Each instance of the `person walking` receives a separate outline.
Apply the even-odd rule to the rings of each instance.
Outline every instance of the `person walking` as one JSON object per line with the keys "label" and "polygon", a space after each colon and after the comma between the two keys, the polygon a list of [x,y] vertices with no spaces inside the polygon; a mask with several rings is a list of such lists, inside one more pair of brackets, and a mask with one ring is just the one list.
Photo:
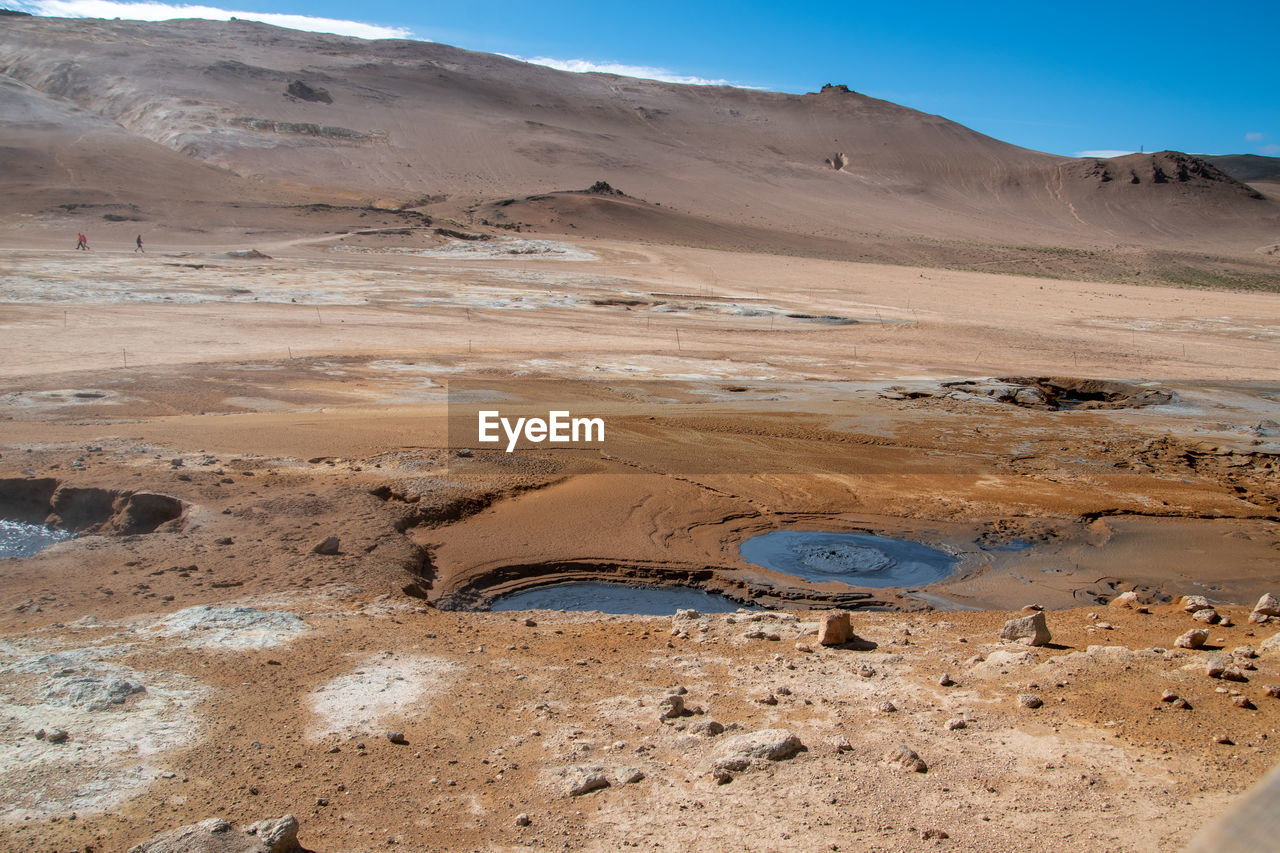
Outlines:
{"label": "person walking", "polygon": [[83,233],[78,233],[76,248],[78,250],[88,251],[87,238]]}
{"label": "person walking", "polygon": [[140,253],[145,253],[145,250],[143,248],[143,243],[141,234],[137,234],[136,243],[135,253],[142,252]]}

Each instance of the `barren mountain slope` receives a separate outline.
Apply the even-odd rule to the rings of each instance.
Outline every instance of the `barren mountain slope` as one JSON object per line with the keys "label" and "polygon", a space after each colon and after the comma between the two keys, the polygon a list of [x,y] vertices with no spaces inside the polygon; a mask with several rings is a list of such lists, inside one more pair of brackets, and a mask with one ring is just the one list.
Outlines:
{"label": "barren mountain slope", "polygon": [[1273,241],[1280,228],[1280,207],[1198,160],[1183,169],[1164,164],[1165,180],[1154,178],[1159,154],[1145,164],[1073,160],[1012,147],[952,122],[832,86],[802,96],[724,87],[692,87],[597,74],[572,74],[432,43],[364,40],[286,30],[249,22],[174,21],[161,23],[13,18],[0,33],[0,74],[107,118],[151,142],[280,187],[365,201],[389,197],[405,203],[447,194],[455,200],[481,201],[583,187],[603,178],[641,198],[705,219],[836,240],[882,234],[962,241],[1088,246],[1128,242],[1216,251],[1250,251]]}

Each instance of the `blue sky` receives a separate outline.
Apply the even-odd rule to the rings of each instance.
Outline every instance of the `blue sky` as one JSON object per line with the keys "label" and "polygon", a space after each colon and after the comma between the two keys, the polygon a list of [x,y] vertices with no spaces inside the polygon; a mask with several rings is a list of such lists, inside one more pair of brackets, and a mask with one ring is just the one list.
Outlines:
{"label": "blue sky", "polygon": [[368,0],[357,5],[329,0],[207,0],[203,6],[106,0],[0,0],[0,4],[53,15],[160,19],[174,17],[258,17],[271,23],[370,37],[399,35],[532,59],[560,67],[609,70],[665,79],[719,81],[796,93],[815,90],[827,82],[949,118],[1011,143],[1054,153],[1175,149],[1195,153],[1250,153],[1280,155],[1280,64],[1273,46],[1280,27],[1280,2],[1197,4],[1181,2],[1103,6],[1048,6],[1026,3],[879,3],[651,2],[415,2]]}

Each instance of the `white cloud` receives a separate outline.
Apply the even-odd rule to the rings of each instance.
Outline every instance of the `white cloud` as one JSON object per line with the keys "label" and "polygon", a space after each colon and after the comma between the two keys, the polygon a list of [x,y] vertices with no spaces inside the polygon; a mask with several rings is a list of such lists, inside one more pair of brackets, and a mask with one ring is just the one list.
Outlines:
{"label": "white cloud", "polygon": [[1266,134],[1259,132],[1251,132],[1244,135],[1244,140],[1251,142],[1259,142],[1263,140]]}
{"label": "white cloud", "polygon": [[188,18],[223,20],[235,18],[299,30],[328,33],[368,39],[391,38],[408,38],[412,34],[407,28],[378,26],[355,21],[298,15],[231,10],[199,5],[184,5],[154,2],[116,2],[112,0],[30,0],[16,4],[23,10],[42,16],[77,18],[119,18],[131,20],[154,21]]}
{"label": "white cloud", "polygon": [[1258,147],[1256,150],[1261,154],[1273,156],[1280,155],[1280,144],[1269,144]]}
{"label": "white cloud", "polygon": [[1129,150],[1097,149],[1099,150],[1087,150],[1075,152],[1073,156],[1080,158],[1109,158],[1123,156],[1130,154],[1137,153]]}
{"label": "white cloud", "polygon": [[756,88],[733,83],[724,79],[711,79],[679,74],[659,67],[629,65],[620,63],[606,62],[599,63],[581,59],[564,60],[545,57],[528,58],[512,55],[506,55],[510,58],[559,70],[578,73],[604,73],[652,80],[671,83],[710,86],[734,86],[740,88]]}

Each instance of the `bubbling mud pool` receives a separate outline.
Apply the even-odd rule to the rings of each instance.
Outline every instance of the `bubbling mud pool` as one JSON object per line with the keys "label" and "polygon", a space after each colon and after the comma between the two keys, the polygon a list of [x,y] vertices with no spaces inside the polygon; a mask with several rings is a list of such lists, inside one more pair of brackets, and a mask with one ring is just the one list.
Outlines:
{"label": "bubbling mud pool", "polygon": [[681,609],[695,609],[701,612],[724,613],[744,609],[742,605],[723,596],[688,587],[640,587],[617,583],[582,581],[545,586],[513,593],[501,597],[493,602],[490,609],[494,611],[542,610],[591,611],[623,615],[671,615]]}
{"label": "bubbling mud pool", "polygon": [[0,558],[22,558],[31,556],[55,543],[72,538],[71,532],[56,529],[36,524],[0,519]]}
{"label": "bubbling mud pool", "polygon": [[945,552],[916,542],[871,534],[791,530],[779,530],[751,537],[742,542],[738,550],[745,561],[771,570],[818,582],[842,581],[851,585],[878,588],[923,586],[945,578],[955,567],[957,558]]}

